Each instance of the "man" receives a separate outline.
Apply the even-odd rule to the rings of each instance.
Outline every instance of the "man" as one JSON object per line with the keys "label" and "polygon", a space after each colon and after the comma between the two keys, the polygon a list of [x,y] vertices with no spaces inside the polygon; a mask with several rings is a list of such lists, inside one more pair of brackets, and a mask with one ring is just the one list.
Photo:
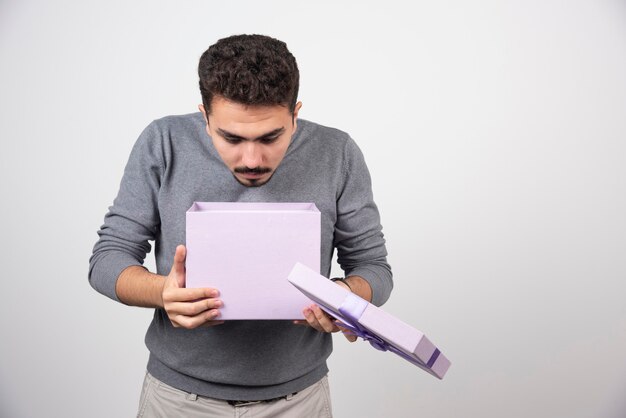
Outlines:
{"label": "man", "polygon": [[[387,300],[393,284],[377,208],[373,201],[369,174],[360,150],[346,133],[297,118],[303,103],[297,101],[299,75],[296,61],[283,42],[261,35],[242,35],[221,39],[203,54],[198,65],[202,100],[198,113],[166,117],[152,122],[140,136],[131,153],[117,197],[109,209],[90,260],[89,281],[95,289],[113,299],[129,305],[156,308],[145,339],[150,353],[138,416],[233,416],[234,409],[249,409],[252,416],[331,416],[326,360],[332,350],[331,333],[340,329],[315,305],[304,308],[305,321],[220,321],[219,310],[228,301],[219,299],[219,288],[185,289],[185,213],[194,201],[261,202],[315,202],[321,213],[321,274],[329,276],[334,248],[347,278],[336,282],[379,306]],[[141,266],[150,248],[149,240],[155,240],[156,275]]]}

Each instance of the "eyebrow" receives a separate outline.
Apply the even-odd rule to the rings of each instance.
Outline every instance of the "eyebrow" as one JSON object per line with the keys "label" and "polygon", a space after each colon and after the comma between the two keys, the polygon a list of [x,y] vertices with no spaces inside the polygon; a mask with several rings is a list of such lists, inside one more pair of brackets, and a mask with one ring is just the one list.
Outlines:
{"label": "eyebrow", "polygon": [[[251,141],[259,141],[277,136],[281,134],[285,131],[285,127],[281,127],[273,130],[255,138]],[[224,130],[218,127],[217,131],[221,136],[228,139],[241,140],[249,140],[249,139]]]}

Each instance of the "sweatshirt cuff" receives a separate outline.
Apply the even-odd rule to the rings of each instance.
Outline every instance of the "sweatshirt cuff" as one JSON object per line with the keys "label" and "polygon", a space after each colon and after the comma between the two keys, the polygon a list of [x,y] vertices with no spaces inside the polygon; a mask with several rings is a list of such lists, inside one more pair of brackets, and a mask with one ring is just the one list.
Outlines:
{"label": "sweatshirt cuff", "polygon": [[362,267],[357,267],[346,274],[346,277],[351,276],[360,276],[369,283],[372,291],[372,299],[371,303],[377,306],[383,305],[389,298],[393,285],[388,269],[377,266],[369,266],[365,267],[361,266]]}
{"label": "sweatshirt cuff", "polygon": [[116,301],[121,303],[116,293],[116,283],[122,271],[131,266],[142,266],[143,264],[128,254],[121,252],[109,252],[100,259],[94,265],[90,273],[90,283],[95,290]]}

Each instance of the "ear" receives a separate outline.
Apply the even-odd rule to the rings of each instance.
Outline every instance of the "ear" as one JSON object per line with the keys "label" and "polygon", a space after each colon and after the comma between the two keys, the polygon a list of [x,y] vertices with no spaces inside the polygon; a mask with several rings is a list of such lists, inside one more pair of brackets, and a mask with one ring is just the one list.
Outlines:
{"label": "ear", "polygon": [[208,126],[208,124],[207,114],[205,108],[203,104],[199,104],[198,107],[199,110],[203,116],[204,120],[205,118],[205,122]]}
{"label": "ear", "polygon": [[300,110],[302,106],[302,102],[298,101],[295,106],[292,117],[292,122],[294,133],[297,128],[297,119],[299,111]]}
{"label": "ear", "polygon": [[202,114],[205,121],[205,130],[208,136],[211,137],[211,134],[209,125],[208,118],[205,108],[203,104],[199,104],[198,107],[199,110],[201,114]]}
{"label": "ear", "polygon": [[302,106],[302,102],[300,101],[298,102],[297,102],[294,108],[293,116],[295,120],[296,119],[300,110]]}

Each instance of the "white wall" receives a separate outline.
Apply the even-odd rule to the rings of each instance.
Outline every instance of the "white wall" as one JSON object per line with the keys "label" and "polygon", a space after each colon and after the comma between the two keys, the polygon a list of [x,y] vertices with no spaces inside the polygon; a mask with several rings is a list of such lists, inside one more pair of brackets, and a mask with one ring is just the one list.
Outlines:
{"label": "white wall", "polygon": [[265,33],[285,40],[300,63],[302,117],[349,131],[362,147],[371,170],[397,284],[387,309],[429,334],[454,363],[442,382],[389,354],[338,339],[330,364],[335,413],[337,417],[626,417],[626,79],[626,5],[620,1],[556,1],[344,2],[84,1],[4,0],[0,2],[1,249],[3,280],[0,308],[0,415],[4,417],[133,417],[147,358],[143,337],[151,311],[119,305],[94,292],[87,282],[87,261],[103,216],[115,195],[130,148],[144,125],[163,115],[193,112],[199,100],[195,70],[200,54],[217,39],[234,33]]}

